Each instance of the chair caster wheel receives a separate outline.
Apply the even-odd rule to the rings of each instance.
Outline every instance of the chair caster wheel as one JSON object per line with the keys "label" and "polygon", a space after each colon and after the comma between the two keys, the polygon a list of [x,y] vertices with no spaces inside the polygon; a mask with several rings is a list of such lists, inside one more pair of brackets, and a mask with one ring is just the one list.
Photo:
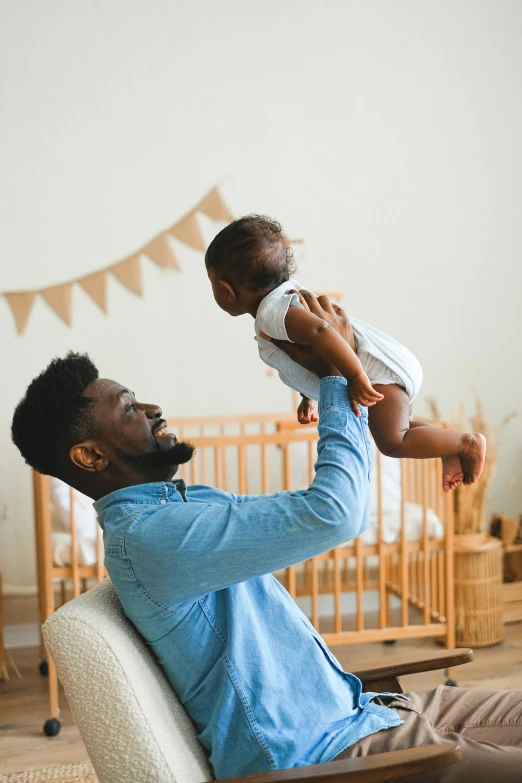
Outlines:
{"label": "chair caster wheel", "polygon": [[449,678],[447,678],[444,684],[447,686],[452,687],[458,687],[458,684],[456,680]]}
{"label": "chair caster wheel", "polygon": [[57,718],[52,718],[45,721],[43,728],[44,734],[49,737],[53,737],[59,734],[61,727],[61,723]]}
{"label": "chair caster wheel", "polygon": [[392,646],[396,644],[397,642],[397,640],[386,640],[382,643],[387,646]]}
{"label": "chair caster wheel", "polygon": [[48,676],[49,672],[49,670],[48,663],[46,659],[42,659],[39,664],[39,672],[41,676]]}

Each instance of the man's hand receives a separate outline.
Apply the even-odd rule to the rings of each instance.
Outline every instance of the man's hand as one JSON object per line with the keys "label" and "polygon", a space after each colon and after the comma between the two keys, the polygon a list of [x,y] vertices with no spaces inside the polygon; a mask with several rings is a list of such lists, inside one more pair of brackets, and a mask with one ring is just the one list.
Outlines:
{"label": "man's hand", "polygon": [[[318,297],[305,289],[298,292],[292,291],[287,292],[297,294],[303,307],[324,320],[346,340],[351,334],[351,326],[345,311],[337,305],[331,303],[328,297],[324,296]],[[273,339],[270,339],[272,343],[282,350],[294,361],[320,378],[328,376],[340,376],[338,369],[321,357],[310,347]]]}

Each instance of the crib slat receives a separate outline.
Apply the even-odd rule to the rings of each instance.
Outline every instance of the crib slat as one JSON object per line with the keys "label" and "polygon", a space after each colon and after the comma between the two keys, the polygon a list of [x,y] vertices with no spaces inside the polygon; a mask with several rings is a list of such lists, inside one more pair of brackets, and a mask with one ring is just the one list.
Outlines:
{"label": "crib slat", "polygon": [[341,568],[339,548],[335,548],[333,551],[334,557],[334,627],[335,633],[342,633],[341,599]]}
{"label": "crib slat", "polygon": [[[262,442],[261,447],[261,459],[262,481],[262,493],[269,493],[268,465],[267,444]],[[263,429],[264,432],[264,426]]]}
{"label": "crib slat", "polygon": [[415,560],[412,556],[411,558],[410,556],[408,565],[409,567],[409,575],[410,593],[412,601],[418,603],[417,580],[417,572]]}
{"label": "crib slat", "polygon": [[223,489],[222,463],[221,452],[221,448],[218,446],[214,446],[214,460],[215,482],[217,488]]}
{"label": "crib slat", "polygon": [[[39,592],[40,628],[43,623],[55,610],[55,603],[52,579],[53,558],[52,553],[52,529],[50,499],[50,478],[33,471],[33,483],[35,518],[35,529],[37,546],[38,584]],[[42,640],[42,655],[44,654]]]}
{"label": "crib slat", "polygon": [[[221,460],[222,482],[222,486],[223,490],[228,491],[227,476],[227,464],[226,459],[227,455],[227,451],[225,446],[220,446],[222,462]],[[224,425],[220,425],[220,433],[222,437],[224,434]]]}
{"label": "crib slat", "polygon": [[430,468],[430,461],[426,460],[421,460],[422,478],[422,548],[424,553],[423,562],[424,602],[423,620],[426,625],[430,620],[430,594],[428,589],[429,583],[429,543],[427,517],[428,499],[428,491],[429,481],[428,472]]}
{"label": "crib slat", "polygon": [[444,569],[444,553],[439,551],[438,556],[438,565],[439,585],[438,592],[439,598],[439,602],[438,609],[440,617],[445,617],[446,613],[445,606],[445,592]]}
{"label": "crib slat", "polygon": [[202,484],[207,485],[208,481],[207,474],[207,449],[203,447],[201,454],[202,479]]}
{"label": "crib slat", "polygon": [[76,597],[80,595],[80,581],[78,555],[78,544],[74,504],[74,489],[70,486],[69,491],[70,507],[69,516],[71,536],[71,562],[72,570],[73,592],[73,597]]}
{"label": "crib slat", "polygon": [[431,552],[430,555],[430,580],[431,590],[430,611],[430,615],[437,604],[437,581],[436,564],[436,560],[435,553]]}
{"label": "crib slat", "polygon": [[318,585],[318,577],[317,558],[315,557],[310,560],[311,566],[311,593],[312,591],[311,602],[312,606],[311,619],[312,624],[316,630],[319,630],[319,617],[318,596],[319,592]]}
{"label": "crib slat", "polygon": [[400,511],[401,517],[401,529],[400,564],[401,604],[401,622],[403,627],[409,624],[408,618],[409,614],[408,593],[408,553],[406,531],[405,499],[407,496],[408,483],[407,485],[407,473],[404,467],[404,459],[401,462],[401,507]]}
{"label": "crib slat", "polygon": [[382,485],[382,460],[381,453],[377,450],[375,459],[377,488],[378,537],[378,558],[379,580],[379,627],[382,628],[386,627],[387,621],[387,606],[388,598],[386,586],[387,574],[387,560],[384,551],[383,524],[383,508]]}
{"label": "crib slat", "polygon": [[[441,492],[442,482],[442,461],[439,459],[429,461],[433,463],[432,501],[431,507],[439,517],[441,520],[444,514],[440,512],[440,507],[442,500],[440,496],[444,493]],[[439,469],[440,471],[440,481],[435,477],[439,475]]]}
{"label": "crib slat", "polygon": [[239,494],[247,494],[247,486],[246,465],[246,461],[245,446],[241,444],[238,448],[238,458],[239,464],[238,463],[239,472]]}
{"label": "crib slat", "polygon": [[290,490],[292,481],[291,480],[291,465],[290,448],[288,443],[283,444],[283,486],[284,490]]}
{"label": "crib slat", "polygon": [[308,444],[308,483],[311,484],[314,478],[314,474],[315,452],[314,444],[311,440]]}
{"label": "crib slat", "polygon": [[362,542],[359,536],[355,541],[356,565],[356,607],[356,625],[357,631],[362,631],[364,628],[364,608],[363,599],[364,591],[363,568],[363,563],[364,561],[362,547]]}
{"label": "crib slat", "polygon": [[[445,611],[447,632],[446,641],[446,646],[449,648],[455,644],[455,618],[454,583],[454,562],[455,540],[455,525],[453,501],[452,493],[445,493],[444,498],[444,511],[445,545],[446,552],[445,565]],[[449,678],[453,676],[451,668],[448,670]]]}

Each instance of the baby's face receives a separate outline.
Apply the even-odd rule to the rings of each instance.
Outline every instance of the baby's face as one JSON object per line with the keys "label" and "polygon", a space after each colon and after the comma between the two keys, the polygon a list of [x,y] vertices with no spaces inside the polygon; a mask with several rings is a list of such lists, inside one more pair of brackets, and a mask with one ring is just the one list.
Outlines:
{"label": "baby's face", "polygon": [[229,286],[224,286],[222,281],[217,273],[213,270],[206,270],[212,287],[214,298],[219,307],[230,315],[235,316],[242,315],[246,312],[245,308],[237,296],[231,293]]}

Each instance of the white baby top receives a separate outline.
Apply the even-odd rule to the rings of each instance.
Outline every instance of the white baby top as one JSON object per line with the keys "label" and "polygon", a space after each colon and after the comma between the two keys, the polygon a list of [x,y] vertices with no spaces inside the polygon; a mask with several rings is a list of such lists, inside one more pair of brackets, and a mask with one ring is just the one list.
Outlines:
{"label": "white baby top", "polygon": [[[297,294],[286,294],[290,289],[299,290],[303,287],[294,280],[289,280],[272,291],[264,298],[259,306],[255,321],[256,340],[258,344],[260,356],[267,365],[277,370],[282,381],[291,388],[313,399],[318,400],[319,392],[319,380],[317,376],[298,365],[280,349],[260,336],[260,331],[276,339],[290,341],[285,326],[285,318],[289,307],[301,305]],[[388,335],[372,326],[350,317],[350,321],[355,337],[357,355],[372,384],[399,384],[407,391],[411,403],[417,394],[422,382],[422,369],[416,357],[405,347]]]}

